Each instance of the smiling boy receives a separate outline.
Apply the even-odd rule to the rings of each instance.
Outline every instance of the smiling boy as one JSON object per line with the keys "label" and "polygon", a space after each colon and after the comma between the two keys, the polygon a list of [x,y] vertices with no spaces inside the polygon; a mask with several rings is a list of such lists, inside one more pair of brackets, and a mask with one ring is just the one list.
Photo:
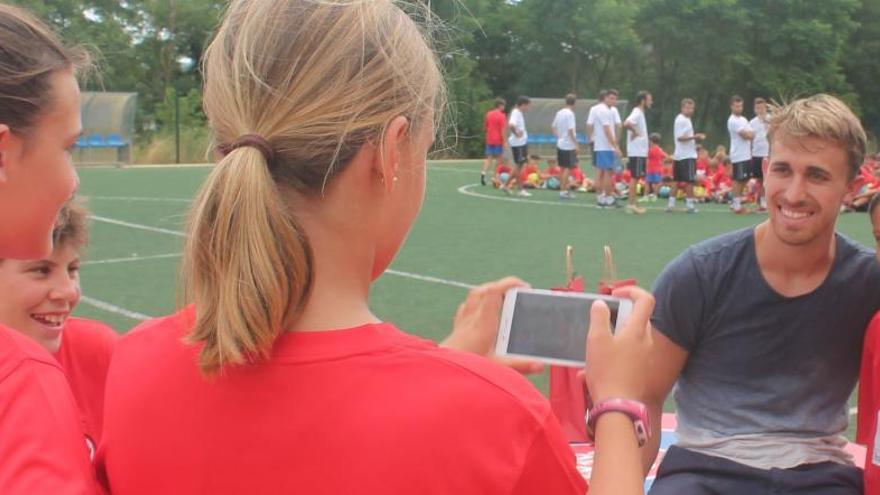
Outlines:
{"label": "smiling boy", "polygon": [[84,425],[84,429],[89,440],[96,445],[101,433],[104,391],[107,370],[117,336],[114,331],[102,323],[70,316],[82,296],[79,281],[80,252],[87,242],[87,215],[84,209],[74,203],[68,203],[61,211],[58,223],[53,232],[54,248],[50,256],[44,259],[24,261],[5,259],[0,261],[0,295],[0,323],[15,329],[38,343],[58,360],[66,374]]}

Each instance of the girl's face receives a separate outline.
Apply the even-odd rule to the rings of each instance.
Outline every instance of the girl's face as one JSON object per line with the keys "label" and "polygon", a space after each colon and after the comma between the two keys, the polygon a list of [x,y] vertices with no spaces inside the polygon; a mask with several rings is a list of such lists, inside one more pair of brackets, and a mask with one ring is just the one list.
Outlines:
{"label": "girl's face", "polygon": [[50,76],[51,98],[47,107],[29,130],[11,129],[0,122],[0,258],[37,259],[48,256],[52,250],[52,231],[60,208],[73,195],[78,182],[71,154],[82,128],[80,117],[80,92],[73,71],[61,69]]}
{"label": "girl's face", "polygon": [[61,245],[48,258],[35,261],[25,261],[6,259],[0,262],[0,294],[4,294],[0,301],[0,323],[15,329],[36,341],[50,353],[56,353],[61,344],[62,334],[66,320],[78,303],[81,293],[79,278],[79,255],[75,246]]}

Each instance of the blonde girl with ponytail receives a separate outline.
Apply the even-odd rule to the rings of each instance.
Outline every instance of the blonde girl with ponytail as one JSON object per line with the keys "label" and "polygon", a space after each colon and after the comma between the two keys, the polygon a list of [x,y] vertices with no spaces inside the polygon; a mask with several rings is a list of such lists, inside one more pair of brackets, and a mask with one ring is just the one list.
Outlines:
{"label": "blonde girl with ponytail", "polygon": [[456,315],[455,328],[443,347],[407,334],[372,314],[367,301],[371,284],[390,265],[416,219],[424,197],[427,156],[444,101],[443,79],[426,36],[411,16],[430,18],[427,9],[389,0],[233,0],[203,59],[204,103],[219,160],[202,187],[190,214],[182,275],[187,304],[179,313],[146,323],[126,336],[118,347],[108,376],[104,431],[99,457],[102,478],[113,495],[150,494],[468,494],[585,493],[586,485],[546,400],[519,373],[475,354],[454,351],[450,347],[489,355],[504,291],[523,282],[510,278],[474,289]]}

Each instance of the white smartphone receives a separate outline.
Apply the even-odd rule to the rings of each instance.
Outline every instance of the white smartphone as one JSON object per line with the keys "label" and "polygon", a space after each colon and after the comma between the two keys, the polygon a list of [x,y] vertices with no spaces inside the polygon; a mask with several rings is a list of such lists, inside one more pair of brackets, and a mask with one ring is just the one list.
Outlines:
{"label": "white smartphone", "polygon": [[613,333],[621,327],[632,311],[631,300],[589,293],[563,292],[537,289],[515,288],[508,291],[505,296],[495,351],[497,355],[540,361],[549,364],[583,368],[586,358],[586,341],[590,320],[590,312],[593,301],[604,300],[611,311],[611,326]]}

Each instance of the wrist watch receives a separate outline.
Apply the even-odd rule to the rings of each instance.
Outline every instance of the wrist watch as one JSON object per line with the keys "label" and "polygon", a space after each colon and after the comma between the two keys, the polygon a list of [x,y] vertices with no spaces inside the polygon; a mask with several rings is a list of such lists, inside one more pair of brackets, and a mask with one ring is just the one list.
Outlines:
{"label": "wrist watch", "polygon": [[651,436],[651,431],[647,408],[643,403],[633,400],[618,398],[611,398],[603,401],[593,406],[586,414],[587,430],[588,434],[591,439],[595,439],[595,427],[598,420],[603,414],[610,412],[616,412],[623,413],[632,420],[639,446],[642,447]]}

